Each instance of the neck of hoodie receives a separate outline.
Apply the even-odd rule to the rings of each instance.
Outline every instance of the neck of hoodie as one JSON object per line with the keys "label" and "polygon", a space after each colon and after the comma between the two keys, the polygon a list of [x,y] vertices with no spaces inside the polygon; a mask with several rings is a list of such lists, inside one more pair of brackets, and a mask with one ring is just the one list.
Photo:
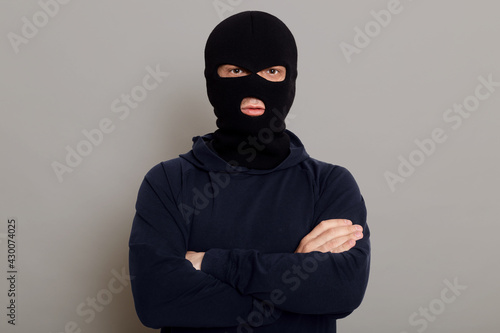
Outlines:
{"label": "neck of hoodie", "polygon": [[[265,131],[255,134],[247,134],[221,129],[214,131],[213,138],[209,143],[209,147],[228,163],[233,164],[251,169],[257,169],[262,170],[269,169],[273,169],[286,159],[290,152],[290,137],[283,131],[277,133],[273,132],[270,136],[262,137]],[[267,130],[265,134],[270,133]]]}
{"label": "neck of hoodie", "polygon": [[297,136],[289,130],[284,130],[290,139],[290,152],[283,162],[279,164],[276,168],[270,169],[251,169],[241,166],[232,166],[218,155],[214,150],[210,148],[210,143],[213,139],[215,133],[210,133],[200,136],[196,136],[192,138],[193,143],[192,148],[188,153],[178,155],[184,160],[192,164],[195,168],[209,172],[230,174],[235,176],[258,175],[263,175],[280,171],[296,166],[301,163],[310,158],[303,144]]}

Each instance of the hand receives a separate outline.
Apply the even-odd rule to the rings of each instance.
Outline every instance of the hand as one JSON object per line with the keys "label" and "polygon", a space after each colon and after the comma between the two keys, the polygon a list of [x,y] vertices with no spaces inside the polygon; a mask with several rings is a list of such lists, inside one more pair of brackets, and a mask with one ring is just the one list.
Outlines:
{"label": "hand", "polygon": [[187,251],[185,258],[190,261],[194,268],[198,270],[201,270],[201,265],[205,252],[201,252]]}
{"label": "hand", "polygon": [[294,253],[308,253],[313,251],[339,253],[350,250],[355,245],[356,241],[363,237],[362,230],[364,229],[359,225],[352,225],[351,220],[341,219],[332,219],[328,220],[325,220],[320,223],[309,233],[303,238]]}

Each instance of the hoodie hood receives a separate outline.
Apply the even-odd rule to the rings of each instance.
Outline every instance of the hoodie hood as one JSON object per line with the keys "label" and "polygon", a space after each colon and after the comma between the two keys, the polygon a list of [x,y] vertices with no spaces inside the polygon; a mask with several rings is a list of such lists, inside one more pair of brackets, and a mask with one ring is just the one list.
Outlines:
{"label": "hoodie hood", "polygon": [[241,166],[233,166],[231,165],[223,159],[207,145],[213,137],[213,133],[205,134],[207,135],[193,137],[193,143],[192,150],[187,153],[179,155],[182,158],[194,165],[195,167],[203,169],[207,171],[249,174],[265,174],[295,166],[310,157],[309,156],[299,138],[289,130],[284,130],[290,138],[290,153],[277,167],[270,169],[251,169]]}

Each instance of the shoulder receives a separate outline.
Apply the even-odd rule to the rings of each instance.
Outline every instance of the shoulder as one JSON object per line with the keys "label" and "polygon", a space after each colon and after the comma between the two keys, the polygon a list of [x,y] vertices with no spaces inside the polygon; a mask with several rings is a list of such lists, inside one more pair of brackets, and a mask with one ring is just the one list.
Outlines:
{"label": "shoulder", "polygon": [[143,181],[148,183],[154,188],[160,188],[164,189],[169,188],[171,192],[177,193],[180,189],[182,185],[183,175],[184,171],[187,167],[185,161],[181,158],[177,157],[169,160],[163,161],[157,164],[150,169],[146,174]]}
{"label": "shoulder", "polygon": [[349,170],[343,166],[321,161],[311,157],[302,162],[302,168],[309,172],[312,176],[318,183],[318,184],[336,182],[341,181],[345,182],[347,181],[354,180],[354,178]]}
{"label": "shoulder", "polygon": [[308,169],[314,172],[314,177],[316,204],[315,208],[318,215],[314,220],[319,222],[325,219],[340,217],[347,218],[353,214],[366,214],[366,209],[363,197],[359,187],[352,173],[345,167],[321,161],[312,158],[304,162]]}
{"label": "shoulder", "polygon": [[352,173],[345,167],[322,161],[313,158],[309,158],[302,163],[302,167],[307,170],[311,177],[314,185],[316,200],[340,203],[345,206],[349,206],[354,202],[358,202],[362,200],[360,189]]}
{"label": "shoulder", "polygon": [[150,169],[146,174],[146,178],[151,178],[155,179],[158,178],[167,177],[170,175],[174,175],[182,171],[182,159],[178,157],[169,160],[163,161],[157,164]]}

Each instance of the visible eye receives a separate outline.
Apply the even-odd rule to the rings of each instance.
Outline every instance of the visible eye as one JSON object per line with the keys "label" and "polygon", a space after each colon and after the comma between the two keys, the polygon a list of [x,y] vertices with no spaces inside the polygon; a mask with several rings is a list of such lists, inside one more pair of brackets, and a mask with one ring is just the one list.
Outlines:
{"label": "visible eye", "polygon": [[257,73],[260,76],[269,81],[274,82],[279,82],[284,80],[286,76],[286,68],[283,66],[273,66],[262,70]]}
{"label": "visible eye", "polygon": [[220,77],[225,78],[230,78],[246,76],[251,74],[250,71],[238,66],[229,64],[227,64],[219,66],[217,72]]}

